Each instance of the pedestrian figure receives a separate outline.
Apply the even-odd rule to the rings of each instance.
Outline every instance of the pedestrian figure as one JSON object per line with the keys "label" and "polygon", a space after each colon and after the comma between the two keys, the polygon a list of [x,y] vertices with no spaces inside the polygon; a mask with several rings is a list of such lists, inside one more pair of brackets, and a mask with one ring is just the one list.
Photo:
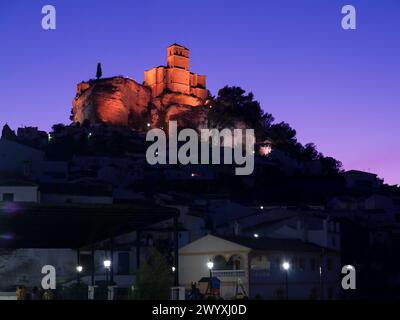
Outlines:
{"label": "pedestrian figure", "polygon": [[43,295],[43,298],[41,299],[46,300],[54,300],[54,295],[52,291],[52,290],[49,289],[45,291]]}
{"label": "pedestrian figure", "polygon": [[40,294],[39,290],[37,286],[33,287],[31,294],[31,300],[40,300]]}

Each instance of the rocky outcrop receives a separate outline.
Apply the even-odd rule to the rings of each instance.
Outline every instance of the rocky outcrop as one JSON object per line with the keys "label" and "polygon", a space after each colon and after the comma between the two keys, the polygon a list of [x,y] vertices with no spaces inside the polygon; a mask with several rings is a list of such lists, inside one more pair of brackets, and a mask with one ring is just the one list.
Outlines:
{"label": "rocky outcrop", "polygon": [[199,98],[192,96],[179,93],[166,93],[152,100],[152,104],[153,108],[151,112],[152,127],[168,127],[168,122],[173,120],[177,121],[178,127],[199,129],[206,126],[207,119],[206,114],[206,108],[204,108],[204,102]]}
{"label": "rocky outcrop", "polygon": [[132,79],[121,77],[107,78],[109,79],[92,80],[78,84],[76,97],[73,101],[73,121],[83,123],[86,119],[93,123],[105,123],[116,125],[129,126],[138,130],[142,130],[149,126],[161,128],[168,127],[167,123],[171,120],[177,120],[179,126],[185,127],[200,128],[206,126],[206,114],[207,108],[204,108],[205,101],[195,96],[172,92],[166,92],[156,98],[152,98],[151,91],[149,87],[139,84]]}
{"label": "rocky outcrop", "polygon": [[88,82],[83,82],[77,85],[77,94],[73,102],[73,121],[82,123],[86,119],[93,123],[99,123],[99,122],[125,126],[129,125],[131,119],[141,119],[146,115],[151,99],[151,90],[148,88],[139,84],[133,80],[121,77],[107,78],[109,79],[92,80]]}

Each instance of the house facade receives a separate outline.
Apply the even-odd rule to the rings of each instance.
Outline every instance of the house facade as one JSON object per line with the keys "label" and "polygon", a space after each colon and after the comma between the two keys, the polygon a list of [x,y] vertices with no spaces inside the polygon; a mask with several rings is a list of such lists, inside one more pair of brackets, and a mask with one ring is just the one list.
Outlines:
{"label": "house facade", "polygon": [[[337,299],[340,294],[340,256],[335,250],[328,250],[316,245],[295,240],[247,237],[220,237],[208,235],[187,245],[179,250],[179,277],[180,285],[189,289],[192,283],[196,282],[205,277],[209,277],[210,271],[207,266],[207,262],[212,261],[214,265],[211,271],[212,275],[220,280],[220,296],[224,299],[231,299],[243,294],[251,298],[274,299]],[[289,270],[284,270],[283,265],[285,261],[290,265]]]}

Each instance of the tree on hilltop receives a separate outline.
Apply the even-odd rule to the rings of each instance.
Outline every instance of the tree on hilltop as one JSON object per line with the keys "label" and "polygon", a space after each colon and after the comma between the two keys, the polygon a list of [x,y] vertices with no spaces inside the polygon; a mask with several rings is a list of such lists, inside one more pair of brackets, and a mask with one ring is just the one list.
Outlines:
{"label": "tree on hilltop", "polygon": [[234,128],[244,123],[247,128],[254,129],[257,141],[262,141],[269,140],[272,144],[274,148],[281,150],[287,153],[292,157],[300,161],[315,161],[320,160],[323,174],[334,174],[341,171],[342,165],[339,160],[329,157],[325,157],[317,151],[315,144],[309,143],[304,146],[297,140],[296,131],[287,122],[274,123],[274,117],[270,114],[263,111],[259,102],[254,99],[254,95],[251,92],[247,94],[242,88],[225,86],[224,88],[220,89],[217,96],[212,99],[211,108],[208,113],[209,127],[219,129],[228,128]]}
{"label": "tree on hilltop", "polygon": [[244,123],[247,127],[255,130],[255,134],[258,139],[263,139],[264,134],[266,129],[270,127],[274,119],[271,114],[266,113],[262,110],[259,101],[254,100],[254,96],[251,92],[247,94],[242,88],[225,86],[225,87],[219,90],[217,97],[213,99],[212,106],[208,114],[208,118],[210,127],[221,129],[224,128],[233,128],[236,124],[240,122]]}
{"label": "tree on hilltop", "polygon": [[101,63],[99,63],[97,64],[97,68],[96,77],[98,81],[102,76],[102,68]]}

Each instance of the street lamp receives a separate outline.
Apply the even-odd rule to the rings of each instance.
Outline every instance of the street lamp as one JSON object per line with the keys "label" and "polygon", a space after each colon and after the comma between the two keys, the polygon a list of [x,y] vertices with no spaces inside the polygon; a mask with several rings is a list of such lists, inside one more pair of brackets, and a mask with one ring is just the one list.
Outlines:
{"label": "street lamp", "polygon": [[77,284],[80,285],[80,275],[83,270],[83,267],[80,265],[79,264],[76,268],[77,274]]}
{"label": "street lamp", "polygon": [[176,269],[173,265],[171,268],[172,272],[175,272],[176,270]]}
{"label": "street lamp", "polygon": [[291,267],[289,262],[288,261],[284,261],[282,264],[282,268],[284,269],[285,273],[285,279],[286,295],[286,300],[288,300],[289,293],[288,292],[288,274],[290,267]]}
{"label": "street lamp", "polygon": [[209,270],[209,289],[211,295],[212,289],[212,270],[214,266],[214,262],[213,264],[212,260],[209,260],[209,262],[207,262],[207,266]]}
{"label": "street lamp", "polygon": [[107,259],[103,261],[104,266],[106,269],[110,269],[111,265],[111,260]]}
{"label": "street lamp", "polygon": [[111,268],[111,260],[107,259],[103,261],[103,264],[106,270],[106,284],[108,287],[109,283],[109,272]]}

